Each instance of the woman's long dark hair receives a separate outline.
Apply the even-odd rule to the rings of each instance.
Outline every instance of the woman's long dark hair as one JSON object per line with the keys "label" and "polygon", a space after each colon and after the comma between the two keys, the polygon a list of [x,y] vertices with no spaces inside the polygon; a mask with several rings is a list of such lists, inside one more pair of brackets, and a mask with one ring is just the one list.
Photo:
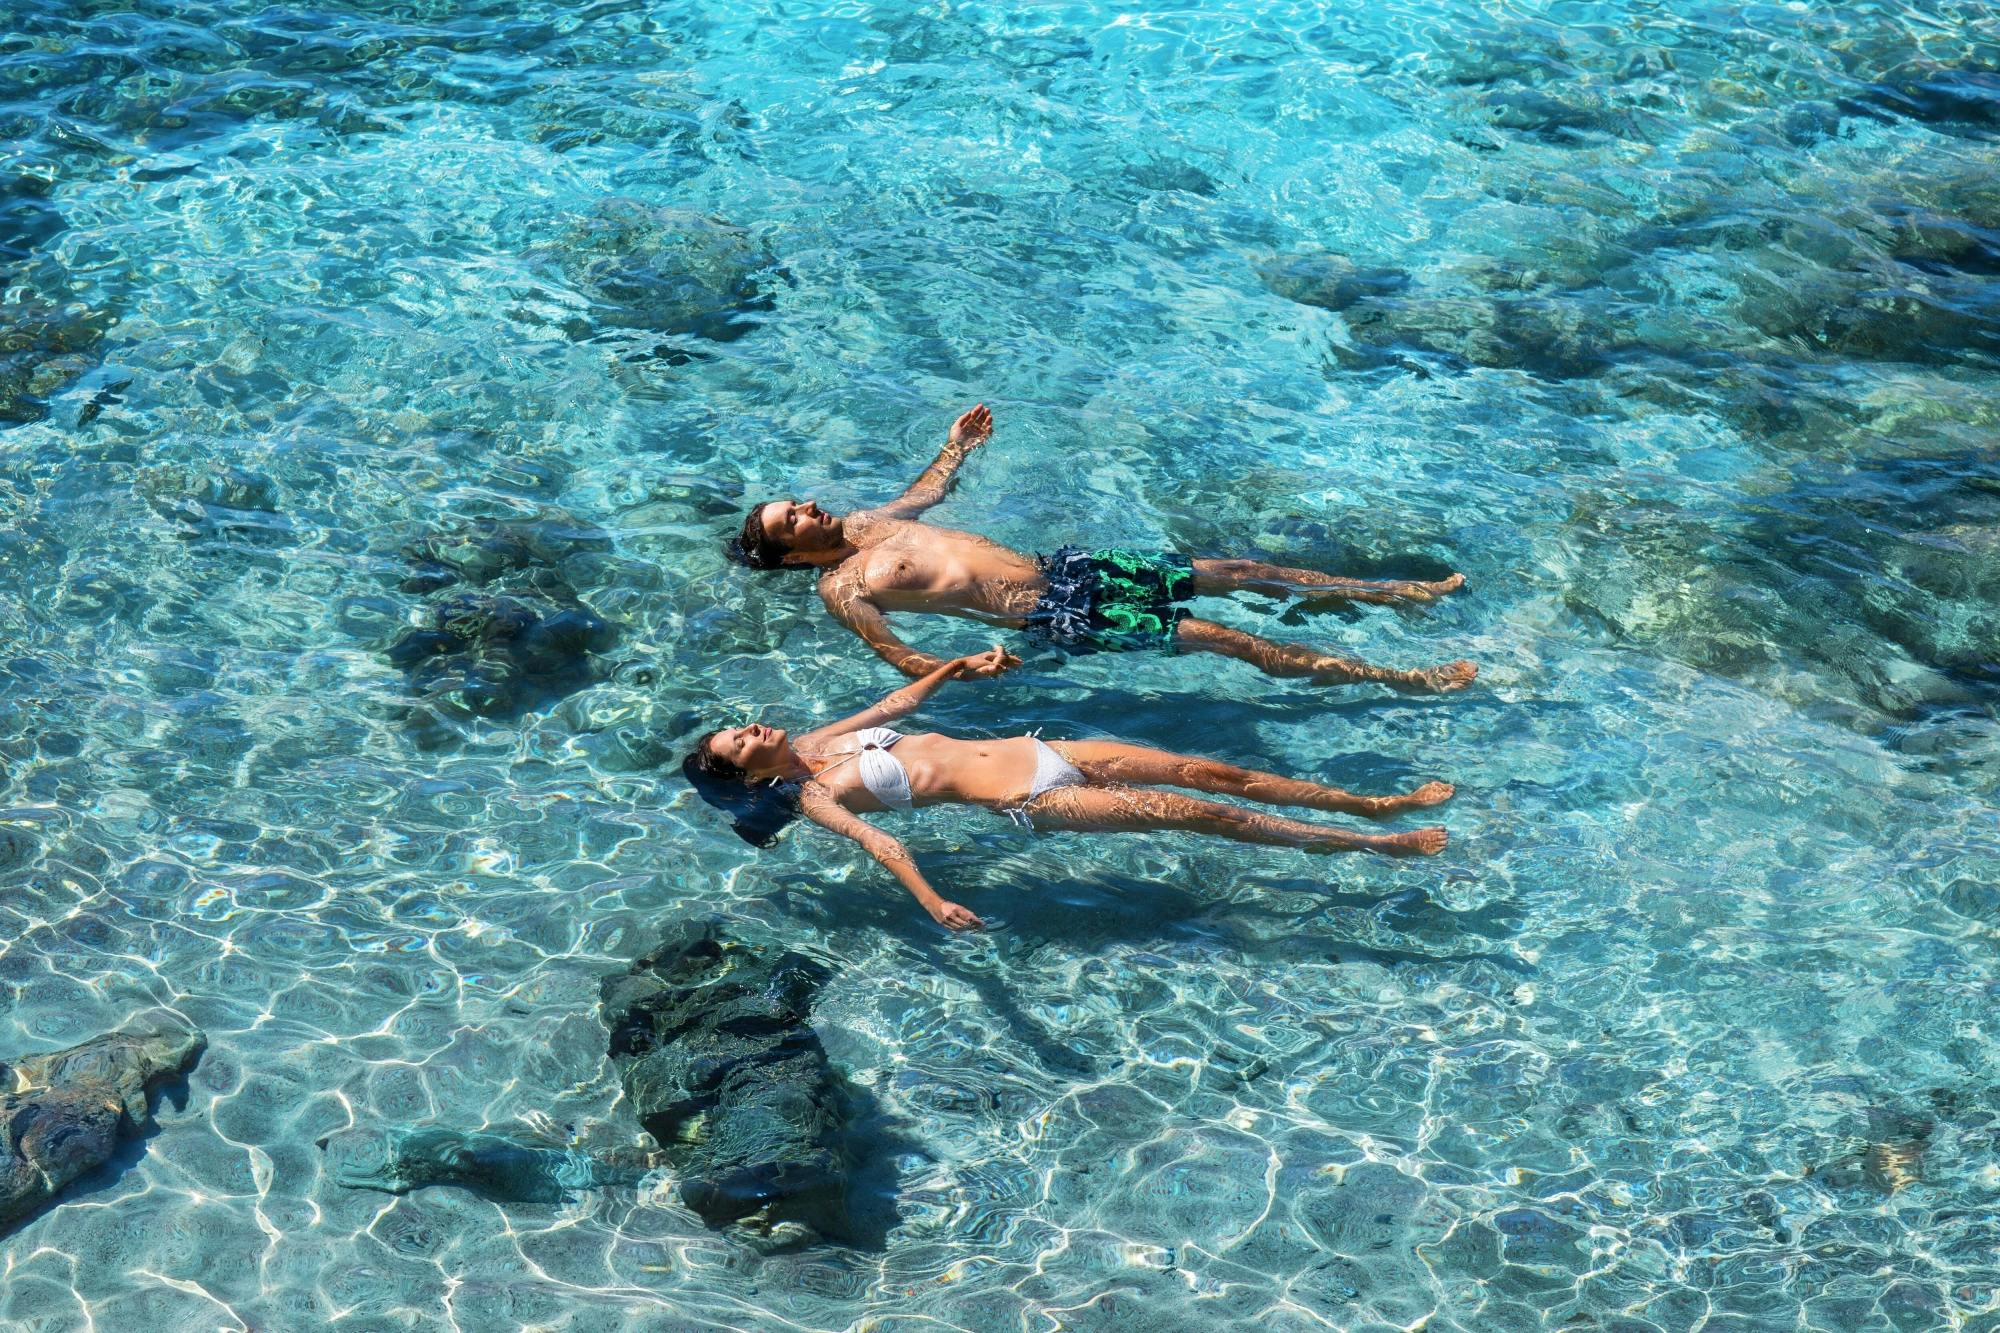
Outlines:
{"label": "woman's long dark hair", "polygon": [[682,763],[682,773],[704,801],[731,817],[733,832],[758,849],[769,846],[799,812],[799,783],[788,781],[753,783],[745,769],[715,752],[712,743],[719,730],[702,735]]}

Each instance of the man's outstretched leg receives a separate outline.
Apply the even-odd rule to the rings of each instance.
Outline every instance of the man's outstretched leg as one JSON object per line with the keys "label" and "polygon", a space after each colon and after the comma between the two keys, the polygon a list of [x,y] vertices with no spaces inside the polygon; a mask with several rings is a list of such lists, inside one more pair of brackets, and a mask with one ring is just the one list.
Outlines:
{"label": "man's outstretched leg", "polygon": [[1176,645],[1185,650],[1211,652],[1249,662],[1273,677],[1306,678],[1318,684],[1377,683],[1406,693],[1444,693],[1464,688],[1477,676],[1477,667],[1469,661],[1461,660],[1418,670],[1403,671],[1375,666],[1303,646],[1278,643],[1207,621],[1190,618],[1180,621],[1173,636]]}
{"label": "man's outstretched leg", "polygon": [[1206,558],[1192,561],[1197,595],[1221,595],[1240,590],[1261,591],[1272,595],[1321,600],[1344,600],[1382,604],[1427,603],[1461,588],[1465,580],[1461,573],[1436,581],[1373,581],[1344,578],[1314,571],[1280,566],[1247,559]]}

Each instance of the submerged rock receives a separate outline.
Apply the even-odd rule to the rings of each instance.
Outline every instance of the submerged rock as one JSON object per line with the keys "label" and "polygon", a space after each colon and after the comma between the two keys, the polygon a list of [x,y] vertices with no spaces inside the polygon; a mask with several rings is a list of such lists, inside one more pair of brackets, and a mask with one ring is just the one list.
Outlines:
{"label": "submerged rock", "polygon": [[575,1190],[637,1186],[656,1167],[656,1158],[646,1153],[588,1153],[561,1146],[528,1142],[485,1132],[460,1132],[440,1126],[398,1130],[352,1129],[320,1139],[318,1146],[327,1153],[327,1172],[343,1187],[372,1189],[397,1194],[432,1185],[458,1185],[500,1202],[559,1202]]}
{"label": "submerged rock", "polygon": [[2000,73],[1977,63],[1954,65],[1914,61],[1869,85],[1859,97],[1843,102],[1843,110],[1873,119],[1903,119],[1917,122],[1941,133],[1964,138],[1988,138],[2000,133]]}
{"label": "submerged rock", "polygon": [[592,679],[594,656],[612,648],[617,636],[613,626],[579,603],[560,601],[538,594],[522,595],[463,593],[423,605],[416,625],[405,630],[388,649],[389,661],[410,673],[411,687],[428,701],[479,716],[509,715],[540,694],[565,691]]}
{"label": "submerged rock", "polygon": [[2000,673],[2000,500],[1976,451],[1930,458],[1797,464],[1752,504],[1732,512],[1693,511],[1662,501],[1580,499],[1564,527],[1580,558],[1579,575],[1562,592],[1566,607],[1630,642],[1709,671],[1743,679],[1872,731],[1892,719],[1915,723],[1989,699]]}
{"label": "submerged rock", "polygon": [[82,302],[47,299],[32,292],[0,305],[0,424],[31,422],[45,416],[47,398],[95,365],[92,350],[115,320],[109,312]]}
{"label": "submerged rock", "polygon": [[175,466],[164,466],[145,470],[134,483],[151,508],[162,517],[181,526],[190,535],[203,536],[230,531],[284,528],[284,523],[276,518],[279,502],[276,486],[269,478],[246,469],[224,466],[201,471]]}
{"label": "submerged rock", "polygon": [[1343,256],[1321,252],[1274,255],[1257,266],[1259,276],[1270,291],[1294,302],[1333,311],[1344,311],[1365,298],[1395,295],[1409,284],[1408,275],[1394,269],[1361,267]]}
{"label": "submerged rock", "polygon": [[1442,358],[1453,364],[1524,371],[1556,380],[1594,376],[1641,346],[1630,311],[1622,303],[1602,298],[1502,297],[1472,298],[1364,298],[1346,313],[1355,347],[1339,350],[1342,360],[1360,367],[1391,359],[1398,350]]}
{"label": "submerged rock", "polygon": [[852,1231],[846,1196],[852,1164],[845,1141],[848,1108],[844,1092],[808,1019],[826,969],[794,952],[766,955],[724,938],[712,927],[694,927],[677,934],[602,985],[611,1059],[642,1126],[665,1150],[679,1178],[682,1200],[712,1227],[737,1225],[761,1237],[806,1240],[814,1237],[847,1238]]}
{"label": "submerged rock", "polygon": [[12,264],[25,260],[66,228],[65,218],[46,198],[52,184],[39,177],[23,173],[13,175],[0,184],[0,264]]}
{"label": "submerged rock", "polygon": [[483,586],[507,575],[530,570],[554,570],[575,553],[610,549],[609,537],[597,529],[556,519],[509,521],[482,519],[421,537],[406,547],[404,552],[415,568],[401,586],[407,592],[429,592],[460,583]]}
{"label": "submerged rock", "polygon": [[138,1135],[150,1120],[153,1090],[192,1067],[207,1043],[202,1032],[163,1021],[92,1039],[64,1050],[19,1058],[0,1065],[0,1121],[0,1225],[14,1221],[50,1199],[75,1180],[109,1160],[121,1140]]}
{"label": "submerged rock", "polygon": [[17,169],[0,178],[0,294],[0,377],[0,426],[41,420],[47,413],[47,399],[96,365],[93,350],[117,319],[109,309],[76,298],[69,270],[44,250],[68,227],[64,217],[47,199],[53,182],[38,173]]}
{"label": "submerged rock", "polygon": [[590,300],[590,320],[571,329],[572,336],[585,339],[598,327],[622,328],[720,342],[734,341],[755,326],[751,315],[774,308],[767,286],[778,261],[750,232],[696,213],[651,207],[630,199],[610,199],[570,226],[563,240],[544,254],[566,283]]}
{"label": "submerged rock", "polygon": [[604,532],[552,512],[531,520],[476,519],[418,537],[402,549],[413,570],[402,582],[403,591],[429,593],[450,590],[419,605],[386,651],[390,662],[408,673],[410,688],[430,707],[415,711],[412,718],[426,743],[445,741],[450,730],[439,725],[445,717],[512,717],[600,679],[599,657],[618,640],[614,626],[578,599],[569,577],[579,561],[600,566],[612,542]]}
{"label": "submerged rock", "polygon": [[1562,97],[1534,89],[1514,89],[1488,93],[1478,99],[1479,114],[1493,126],[1559,145],[1573,143],[1593,135],[1627,138],[1642,138],[1640,117],[1629,108],[1618,106],[1580,89],[1568,89]]}

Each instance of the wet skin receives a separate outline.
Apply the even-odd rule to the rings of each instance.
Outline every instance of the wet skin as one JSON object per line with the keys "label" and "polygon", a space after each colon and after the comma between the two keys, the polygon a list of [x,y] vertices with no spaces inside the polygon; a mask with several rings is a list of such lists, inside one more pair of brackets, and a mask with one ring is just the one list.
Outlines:
{"label": "wet skin", "polygon": [[[981,405],[960,416],[940,454],[904,494],[889,504],[843,517],[831,514],[812,501],[775,500],[758,507],[766,538],[786,551],[786,564],[820,566],[819,592],[830,611],[892,665],[914,677],[935,668],[942,660],[909,647],[889,627],[886,616],[900,612],[927,612],[966,617],[1020,629],[1048,585],[1032,559],[977,534],[922,523],[917,516],[944,499],[963,459],[991,436],[991,414]],[[1476,667],[1464,660],[1416,670],[1381,668],[1302,645],[1279,643],[1191,617],[1175,631],[1178,647],[1246,660],[1271,675],[1331,684],[1374,682],[1414,694],[1462,689],[1476,676]],[[1462,574],[1433,582],[1356,580],[1244,559],[1204,558],[1193,561],[1196,595],[1225,595],[1244,590],[1309,599],[1399,604],[1428,603],[1463,586]]]}
{"label": "wet skin", "polygon": [[[1080,772],[1085,782],[1029,798],[1037,757],[1034,737],[964,740],[934,733],[907,734],[892,751],[908,773],[913,805],[968,804],[1023,814],[1039,829],[1087,832],[1190,832],[1311,852],[1369,851],[1392,856],[1435,855],[1446,846],[1446,830],[1434,827],[1393,834],[1364,834],[1156,788],[1176,787],[1254,801],[1381,818],[1440,804],[1454,794],[1451,785],[1435,781],[1401,795],[1366,797],[1320,784],[1115,741],[1051,741],[1046,743]],[[860,713],[795,739],[784,729],[757,723],[718,731],[707,743],[713,753],[743,769],[749,783],[783,779],[800,783],[800,810],[817,824],[856,841],[906,887],[936,920],[954,930],[980,927],[976,915],[936,893],[901,842],[858,816],[888,809],[862,783],[853,733],[907,716],[948,679],[991,677],[1017,664],[997,647],[943,664]]]}
{"label": "wet skin", "polygon": [[[907,734],[892,752],[909,773],[913,805],[966,804],[998,808],[1024,800],[1036,769],[1034,739],[1025,736],[1003,739],[962,740],[935,733]],[[785,730],[754,725],[719,733],[710,743],[714,751],[751,771],[798,777],[801,770],[843,807],[860,814],[889,811],[862,783],[859,765],[847,759],[855,747],[830,739],[807,748],[792,749]]]}

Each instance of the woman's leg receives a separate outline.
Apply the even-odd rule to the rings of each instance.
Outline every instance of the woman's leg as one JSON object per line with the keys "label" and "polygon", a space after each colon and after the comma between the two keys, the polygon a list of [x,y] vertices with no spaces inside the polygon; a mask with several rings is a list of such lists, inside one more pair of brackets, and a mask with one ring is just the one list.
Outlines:
{"label": "woman's leg", "polygon": [[1377,682],[1396,690],[1413,693],[1442,693],[1464,688],[1477,676],[1475,664],[1462,660],[1419,670],[1402,671],[1374,666],[1299,645],[1277,643],[1208,621],[1190,618],[1180,621],[1175,630],[1175,645],[1185,650],[1211,652],[1250,662],[1274,677],[1305,677],[1321,684]]}
{"label": "woman's leg", "polygon": [[1454,795],[1452,785],[1433,781],[1403,795],[1368,797],[1313,782],[1289,778],[1216,761],[1114,741],[1050,741],[1051,747],[1093,782],[1106,785],[1171,786],[1263,802],[1379,818],[1441,803]]}
{"label": "woman's leg", "polygon": [[1205,558],[1192,561],[1197,594],[1220,595],[1239,590],[1253,590],[1275,595],[1315,599],[1335,599],[1385,604],[1430,602],[1463,586],[1464,576],[1458,573],[1439,581],[1392,580],[1382,581],[1350,579],[1309,570],[1279,566],[1242,558]]}
{"label": "woman's leg", "polygon": [[1186,831],[1257,844],[1288,846],[1315,853],[1363,851],[1395,856],[1434,855],[1446,847],[1447,831],[1435,827],[1394,834],[1366,834],[1293,820],[1242,807],[1201,800],[1178,793],[1125,787],[1073,786],[1044,793],[1025,808],[1036,829],[1090,832]]}

